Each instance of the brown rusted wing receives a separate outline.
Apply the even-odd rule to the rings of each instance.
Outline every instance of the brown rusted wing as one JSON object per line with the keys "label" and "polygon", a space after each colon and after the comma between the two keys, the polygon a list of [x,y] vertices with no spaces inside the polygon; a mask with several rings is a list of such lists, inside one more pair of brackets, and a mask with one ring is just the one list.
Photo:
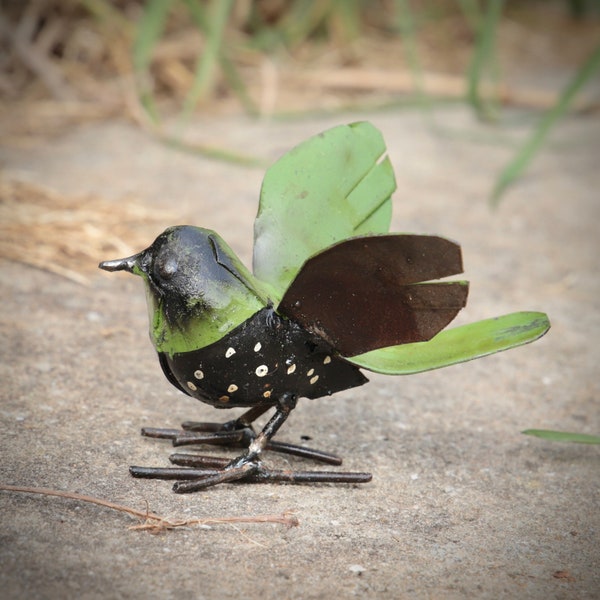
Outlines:
{"label": "brown rusted wing", "polygon": [[277,310],[309,330],[322,336],[344,356],[353,356],[379,348],[401,344],[429,340],[449,323],[466,303],[469,285],[465,282],[420,283],[463,272],[460,246],[446,239],[434,236],[396,234],[354,238],[334,245],[306,261],[286,292]]}

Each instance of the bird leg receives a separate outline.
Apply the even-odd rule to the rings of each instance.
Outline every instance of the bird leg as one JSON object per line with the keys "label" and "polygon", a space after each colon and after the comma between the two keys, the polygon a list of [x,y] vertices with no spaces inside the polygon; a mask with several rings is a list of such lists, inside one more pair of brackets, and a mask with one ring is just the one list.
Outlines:
{"label": "bird leg", "polygon": [[[141,432],[143,436],[148,437],[172,440],[173,446],[179,446],[205,444],[248,448],[256,436],[252,423],[259,417],[271,408],[273,404],[262,404],[248,410],[236,419],[224,423],[202,422],[189,421],[182,423],[182,429],[156,428],[144,427]],[[272,451],[314,460],[337,466],[342,464],[342,458],[334,454],[316,449],[278,441],[268,440],[266,450]],[[184,460],[187,466],[205,466],[200,459],[198,465],[188,462],[196,455],[175,454],[170,457],[173,464],[181,464]]]}
{"label": "bird leg", "polygon": [[269,409],[269,405],[260,405],[249,410],[237,419],[223,424],[207,423],[183,423],[184,430],[158,429],[145,428],[142,433],[147,436],[173,439],[174,446],[201,443],[247,447],[247,452],[233,460],[223,458],[181,454],[172,454],[170,460],[181,468],[162,468],[130,467],[131,474],[135,477],[147,478],[176,479],[173,490],[178,493],[194,492],[221,483],[238,481],[249,482],[288,482],[292,483],[319,482],[341,482],[360,483],[370,481],[372,476],[367,473],[351,473],[274,470],[265,468],[260,461],[260,454],[266,449],[314,459],[333,464],[341,464],[342,460],[335,455],[295,445],[270,441],[286,420],[296,404],[297,398],[292,395],[284,395],[276,406],[276,411],[260,433],[256,434],[251,426],[252,421]]}
{"label": "bird leg", "polygon": [[284,395],[278,403],[274,414],[264,427],[262,431],[252,439],[245,453],[233,460],[220,471],[214,474],[209,474],[195,480],[187,481],[177,481],[173,487],[173,491],[180,493],[187,493],[197,491],[221,483],[239,480],[260,472],[261,466],[259,459],[260,454],[266,447],[268,442],[284,423],[293,409],[296,405],[297,397],[290,395]]}

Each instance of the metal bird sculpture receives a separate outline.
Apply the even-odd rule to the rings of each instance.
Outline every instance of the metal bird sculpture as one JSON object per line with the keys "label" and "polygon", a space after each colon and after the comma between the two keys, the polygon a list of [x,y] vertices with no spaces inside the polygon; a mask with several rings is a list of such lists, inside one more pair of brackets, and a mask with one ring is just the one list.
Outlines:
{"label": "metal bird sculpture", "polygon": [[[366,121],[334,128],[310,139],[286,154],[265,173],[256,221],[252,274],[217,233],[200,227],[182,226],[168,228],[146,250],[127,258],[102,262],[99,267],[107,271],[127,271],[144,279],[150,311],[150,334],[165,376],[179,391],[219,408],[247,407],[240,417],[224,423],[184,423],[182,430],[143,428],[145,436],[171,438],[175,445],[208,443],[244,447],[242,454],[234,459],[174,453],[170,460],[179,467],[164,468],[130,467],[133,476],[175,479],[174,492],[191,492],[224,482],[367,482],[371,474],[328,471],[282,471],[267,468],[260,459],[265,448],[339,465],[342,459],[330,453],[272,440],[301,397],[314,399],[365,384],[367,380],[360,368],[395,375],[423,371],[453,364],[533,341],[545,333],[550,325],[544,313],[519,313],[443,331],[467,301],[467,281],[434,281],[462,273],[461,250],[456,243],[433,235],[388,234],[395,179],[380,131]],[[273,415],[258,433],[252,428],[253,421],[274,407]]]}

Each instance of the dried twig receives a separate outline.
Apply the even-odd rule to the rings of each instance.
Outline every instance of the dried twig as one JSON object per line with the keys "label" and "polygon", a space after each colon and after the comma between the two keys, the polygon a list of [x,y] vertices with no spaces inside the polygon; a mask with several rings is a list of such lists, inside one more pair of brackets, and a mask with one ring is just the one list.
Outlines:
{"label": "dried twig", "polygon": [[[303,85],[315,86],[325,89],[350,90],[365,92],[415,93],[415,83],[413,74],[407,71],[397,70],[393,71],[368,68],[336,68],[334,69],[313,69],[309,71],[292,72],[287,75],[289,82],[296,80]],[[506,104],[537,109],[547,109],[556,102],[556,93],[532,88],[524,88],[504,86],[499,91],[501,101]],[[429,72],[422,74],[424,93],[434,96],[459,99],[465,96],[465,84],[464,77],[455,75]],[[573,105],[573,109],[583,111],[597,107],[597,101],[591,98],[582,98]]]}
{"label": "dried twig", "polygon": [[282,524],[288,527],[294,527],[300,525],[297,518],[290,510],[278,515],[264,515],[199,518],[171,520],[151,512],[139,510],[103,499],[77,493],[45,488],[0,484],[0,490],[15,492],[52,496],[76,500],[112,509],[117,511],[126,513],[144,520],[142,524],[131,526],[130,529],[148,531],[155,533],[166,530],[192,526],[202,526],[224,524],[233,525],[243,523],[273,523]]}

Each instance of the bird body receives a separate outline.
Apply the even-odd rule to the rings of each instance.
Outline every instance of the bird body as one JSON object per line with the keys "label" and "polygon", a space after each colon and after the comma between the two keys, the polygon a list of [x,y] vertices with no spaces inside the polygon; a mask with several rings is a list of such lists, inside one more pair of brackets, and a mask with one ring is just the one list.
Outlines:
{"label": "bird body", "polygon": [[168,379],[187,394],[219,408],[263,406],[274,406],[285,395],[310,398],[317,398],[366,383],[367,379],[356,366],[342,359],[328,343],[291,321],[280,316],[271,307],[262,309],[226,335],[220,340],[197,350],[161,357],[161,364]]}
{"label": "bird body", "polygon": [[167,379],[184,393],[220,408],[275,404],[283,396],[316,398],[366,383],[367,379],[347,357],[388,345],[431,338],[465,305],[468,287],[465,282],[426,285],[419,282],[422,277],[445,275],[462,269],[459,246],[436,236],[387,235],[347,240],[308,260],[293,280],[277,308],[256,279],[215,232],[194,226],[175,226],[160,234],[151,246],[133,257],[102,263],[103,270],[124,270],[143,277],[149,306],[150,336]]}

